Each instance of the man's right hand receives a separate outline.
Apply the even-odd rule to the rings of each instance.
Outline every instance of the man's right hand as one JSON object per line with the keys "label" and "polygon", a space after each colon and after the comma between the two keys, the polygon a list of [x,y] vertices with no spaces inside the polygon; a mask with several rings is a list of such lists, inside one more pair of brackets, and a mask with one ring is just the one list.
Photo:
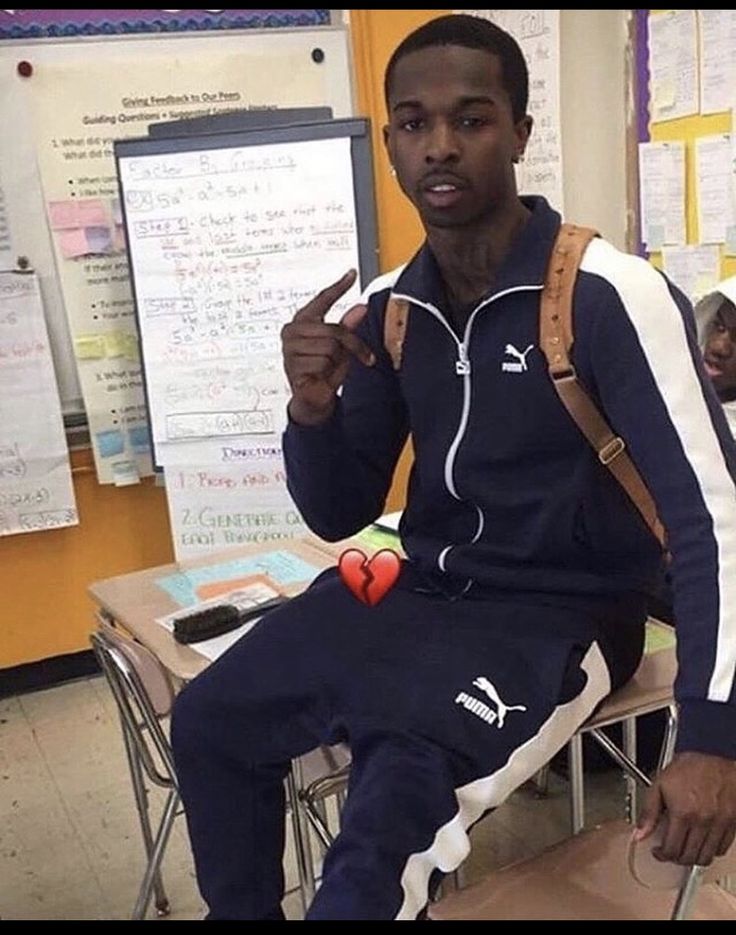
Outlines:
{"label": "man's right hand", "polygon": [[324,323],[324,317],[333,305],[348,291],[355,281],[356,273],[352,269],[338,281],[324,289],[308,303],[297,311],[292,321],[284,326],[281,333],[285,372],[292,391],[292,397],[288,408],[291,419],[300,425],[318,425],[327,421],[333,412],[338,389],[346,377],[351,357],[355,357],[368,367],[375,363],[375,355],[353,332],[368,311],[365,305],[354,305],[337,324]]}

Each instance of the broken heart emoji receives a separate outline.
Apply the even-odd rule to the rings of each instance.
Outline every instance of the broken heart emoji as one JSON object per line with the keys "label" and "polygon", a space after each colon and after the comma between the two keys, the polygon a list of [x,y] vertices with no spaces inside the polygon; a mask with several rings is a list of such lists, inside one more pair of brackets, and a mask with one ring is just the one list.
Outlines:
{"label": "broken heart emoji", "polygon": [[389,592],[399,577],[401,562],[399,555],[391,549],[382,549],[369,560],[362,550],[351,548],[342,553],[339,560],[339,571],[343,582],[357,599],[368,606],[374,606]]}

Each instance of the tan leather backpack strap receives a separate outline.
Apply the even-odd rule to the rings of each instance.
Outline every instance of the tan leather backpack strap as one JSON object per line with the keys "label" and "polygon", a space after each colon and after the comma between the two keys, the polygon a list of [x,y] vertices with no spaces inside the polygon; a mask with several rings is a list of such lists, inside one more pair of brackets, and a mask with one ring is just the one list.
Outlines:
{"label": "tan leather backpack strap", "polygon": [[573,292],[579,266],[586,248],[596,234],[592,229],[562,224],[551,255],[540,305],[540,346],[547,360],[549,373],[559,397],[578,426],[596,452],[602,464],[609,470],[626,492],[659,542],[666,548],[666,531],[658,517],[655,504],[644,481],[626,452],[624,439],[614,433],[584,388],[579,382],[570,354],[574,339],[573,330]]}
{"label": "tan leather backpack strap", "polygon": [[384,328],[384,345],[392,361],[395,370],[400,369],[404,342],[408,322],[409,304],[407,300],[391,296],[388,300],[385,311]]}

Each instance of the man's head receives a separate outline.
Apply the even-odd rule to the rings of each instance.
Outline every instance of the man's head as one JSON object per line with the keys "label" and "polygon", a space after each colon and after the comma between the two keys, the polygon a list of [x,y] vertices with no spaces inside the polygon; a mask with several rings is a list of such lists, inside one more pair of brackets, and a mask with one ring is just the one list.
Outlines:
{"label": "man's head", "polygon": [[473,16],[449,15],[430,21],[410,35],[396,48],[386,69],[385,92],[390,124],[384,129],[385,142],[400,185],[417,208],[426,226],[446,227],[467,226],[507,206],[517,196],[513,165],[523,154],[531,128],[531,119],[526,113],[528,98],[528,74],[524,56],[513,38],[491,22]]}
{"label": "man's head", "polygon": [[720,398],[724,400],[736,399],[736,306],[724,296],[714,316],[706,327],[704,339],[703,355],[707,371]]}

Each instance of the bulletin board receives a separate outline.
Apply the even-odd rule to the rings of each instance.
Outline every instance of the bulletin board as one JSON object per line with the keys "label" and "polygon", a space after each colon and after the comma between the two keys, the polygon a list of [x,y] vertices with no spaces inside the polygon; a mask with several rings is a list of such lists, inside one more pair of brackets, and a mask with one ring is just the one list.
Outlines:
{"label": "bulletin board", "polygon": [[[704,166],[703,155],[711,140],[716,146],[721,139],[724,159],[719,161],[724,167],[732,129],[733,83],[733,60],[736,53],[736,18],[731,11],[671,11],[635,10],[635,99],[636,135],[638,144],[665,144],[684,149],[684,181],[679,198],[673,199],[683,207],[683,245],[692,249],[701,244],[709,252],[716,248],[715,281],[736,274],[736,226],[724,220],[724,233],[713,232],[708,217],[718,225],[719,210],[725,218],[733,209],[732,172],[717,181],[715,171],[710,172],[710,191],[706,189],[697,169]],[[648,184],[641,165],[641,149],[639,145],[637,224],[639,252],[661,268],[695,301],[707,288],[707,276],[698,284],[694,275],[683,274],[685,281],[681,283],[667,263],[667,245],[649,244],[641,198],[641,186]],[[680,98],[692,94],[689,107]],[[688,108],[695,112],[677,113]]]}
{"label": "bulletin board", "polygon": [[[61,181],[71,195],[83,199],[114,198],[117,186],[108,165],[113,165],[111,138],[145,135],[151,123],[188,116],[277,107],[330,106],[335,117],[351,117],[353,108],[347,37],[344,28],[321,26],[289,29],[238,29],[172,34],[93,36],[37,40],[9,39],[0,42],[0,112],[4,115],[0,144],[0,269],[15,267],[20,258],[38,273],[64,415],[84,412],[83,395],[78,374],[73,318],[86,312],[63,286],[64,256],[59,252],[58,231],[50,229],[49,202],[58,198]],[[56,191],[49,190],[48,173],[43,174],[43,161],[51,162],[53,146],[62,146],[61,115],[79,108],[79,96],[84,94],[90,103],[83,119],[90,122],[84,134],[70,125],[67,136],[82,140],[77,150],[82,160],[103,149],[108,168],[103,173],[92,172],[71,160],[61,168]],[[205,63],[215,75],[227,70],[231,89],[218,100],[218,79],[206,80]],[[193,94],[171,94],[171,82],[187,83]],[[154,76],[143,92],[139,86],[144,73]],[[106,478],[98,457],[98,479],[112,483],[112,476]],[[143,104],[150,91],[157,103]],[[53,138],[47,124],[56,121]]]}

